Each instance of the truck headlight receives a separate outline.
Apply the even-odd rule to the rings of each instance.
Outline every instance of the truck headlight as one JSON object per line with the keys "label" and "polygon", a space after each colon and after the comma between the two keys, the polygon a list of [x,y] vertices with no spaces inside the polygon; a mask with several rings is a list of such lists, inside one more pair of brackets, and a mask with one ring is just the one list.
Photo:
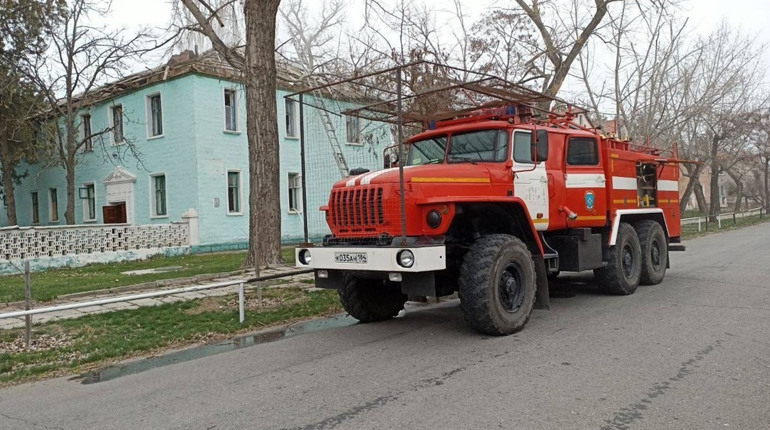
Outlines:
{"label": "truck headlight", "polygon": [[309,249],[303,249],[298,253],[299,262],[304,265],[308,265],[311,263],[312,259],[311,253]]}
{"label": "truck headlight", "polygon": [[397,255],[397,261],[399,265],[406,268],[410,268],[414,265],[415,259],[413,252],[409,250],[401,250]]}

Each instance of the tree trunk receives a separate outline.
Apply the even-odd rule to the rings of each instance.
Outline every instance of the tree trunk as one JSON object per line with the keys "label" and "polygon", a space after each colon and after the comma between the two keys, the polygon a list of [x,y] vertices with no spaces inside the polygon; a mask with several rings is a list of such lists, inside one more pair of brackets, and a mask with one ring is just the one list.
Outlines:
{"label": "tree trunk", "polygon": [[770,208],[770,179],[768,174],[770,173],[770,156],[765,156],[764,163],[764,206],[766,210]]}
{"label": "tree trunk", "polygon": [[698,211],[703,214],[708,213],[708,204],[704,192],[702,184],[698,181],[695,185],[694,191],[696,196],[696,200],[698,205]]}
{"label": "tree trunk", "polygon": [[717,222],[717,216],[720,212],[721,205],[721,201],[719,189],[719,179],[720,167],[718,159],[718,148],[720,137],[715,134],[712,138],[710,160],[710,198],[709,215],[711,219],[711,222]]}
{"label": "tree trunk", "polygon": [[14,185],[13,176],[15,168],[11,158],[7,140],[4,134],[0,134],[0,168],[2,171],[2,184],[4,192],[4,197],[7,208],[7,216],[9,225],[18,225],[15,202]]}
{"label": "tree trunk", "polygon": [[245,75],[247,118],[247,131],[249,146],[250,187],[249,196],[249,252],[244,266],[260,268],[281,263],[281,232],[279,148],[276,101],[275,36],[276,17],[280,0],[247,0],[244,5],[244,11],[246,27],[246,60]]}
{"label": "tree trunk", "polygon": [[67,225],[75,225],[75,200],[76,196],[75,191],[75,173],[74,166],[66,168],[66,191],[67,201],[65,213],[65,221]]}
{"label": "tree trunk", "polygon": [[[683,194],[680,201],[680,213],[682,213],[687,209],[687,205],[696,186],[699,185],[699,178],[701,173],[704,166],[703,164],[697,164],[692,167],[692,165],[686,164],[685,167],[688,173],[689,179],[687,185]],[[700,210],[700,203],[699,208]]]}

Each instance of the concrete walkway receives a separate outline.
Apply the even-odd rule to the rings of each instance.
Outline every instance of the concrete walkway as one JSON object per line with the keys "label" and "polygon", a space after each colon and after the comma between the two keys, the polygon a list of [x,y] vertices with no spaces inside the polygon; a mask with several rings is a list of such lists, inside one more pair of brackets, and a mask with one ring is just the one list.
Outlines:
{"label": "concrete walkway", "polygon": [[[146,298],[135,300],[41,314],[32,316],[34,324],[65,319],[78,318],[87,315],[152,306],[209,297],[217,297],[237,293],[237,285],[233,285],[206,290],[182,293],[152,298]],[[134,286],[123,287],[117,290],[101,290],[88,293],[80,293],[64,296],[49,302],[38,302],[34,304],[33,308],[49,307],[131,295],[144,292],[170,290],[188,286],[203,285],[234,281],[244,281],[256,277],[253,271],[242,271],[236,275],[230,274],[224,274],[220,277],[211,277],[202,283],[199,277],[171,280],[153,288],[148,288],[147,284],[141,284]],[[312,273],[300,274],[298,268],[291,266],[268,269],[260,271],[260,277],[281,276],[276,279],[261,281],[262,286],[269,286],[279,284],[293,284],[305,280],[313,279]],[[0,330],[24,327],[26,321],[22,318],[14,318],[0,319]],[[0,314],[23,310],[24,302],[17,302],[4,306],[0,306]],[[302,283],[300,284],[311,288],[310,284]]]}

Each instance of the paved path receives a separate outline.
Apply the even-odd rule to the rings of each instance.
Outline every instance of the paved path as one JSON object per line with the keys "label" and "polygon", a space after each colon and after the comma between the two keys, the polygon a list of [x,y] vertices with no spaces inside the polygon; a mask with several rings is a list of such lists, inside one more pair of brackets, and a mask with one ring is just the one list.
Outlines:
{"label": "paved path", "polygon": [[589,277],[570,277],[561,282],[550,312],[536,311],[525,330],[513,336],[495,338],[479,335],[466,327],[456,301],[409,309],[404,317],[380,324],[355,325],[325,330],[154,369],[88,386],[63,378],[0,390],[0,429],[222,429],[245,428],[274,429],[664,429],[769,429],[770,411],[770,223],[687,241],[688,252],[672,254],[672,267],[664,284],[642,288],[628,298],[599,295]]}
{"label": "paved path", "polygon": [[[152,306],[207,297],[215,297],[231,294],[237,291],[237,285],[225,287],[170,295],[152,298],[145,298],[129,301],[60,311],[42,314],[33,315],[33,323],[40,323],[57,320],[77,318],[89,314],[104,313],[119,310],[133,309],[146,306]],[[254,277],[254,271],[232,276],[219,277],[203,282],[196,282],[192,280],[188,282],[174,282],[173,284],[149,290],[143,288],[141,291],[133,290],[129,287],[122,287],[119,292],[102,291],[87,295],[79,294],[50,302],[39,302],[36,307],[47,307],[130,295],[143,292],[169,290],[194,285],[202,285],[225,282],[247,280]],[[260,276],[268,276],[286,274],[279,282],[295,282],[307,279],[312,279],[312,274],[290,275],[298,270],[291,266],[262,270]],[[0,319],[0,330],[20,327],[24,327],[25,323],[23,318],[16,318]],[[10,306],[0,306],[0,314],[24,309],[23,304],[17,303]],[[269,284],[275,281],[263,281]]]}

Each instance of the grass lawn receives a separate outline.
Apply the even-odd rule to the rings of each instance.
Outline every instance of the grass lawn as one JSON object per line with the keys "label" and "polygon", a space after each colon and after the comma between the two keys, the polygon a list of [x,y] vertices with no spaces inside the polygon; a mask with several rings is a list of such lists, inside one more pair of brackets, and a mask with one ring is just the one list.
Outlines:
{"label": "grass lawn", "polygon": [[[119,287],[166,279],[181,278],[204,274],[231,272],[242,268],[246,253],[242,252],[229,253],[203,254],[172,257],[155,257],[145,260],[106,264],[95,264],[78,268],[53,269],[31,274],[33,300],[50,301],[61,295],[72,293]],[[24,300],[24,283],[22,275],[0,277],[0,303],[4,303]],[[165,267],[168,266],[182,266],[180,270],[142,275],[121,275],[125,271]],[[282,251],[285,263],[294,265],[294,247],[286,247]]]}
{"label": "grass lawn", "polygon": [[742,218],[737,218],[734,223],[732,217],[729,217],[722,219],[722,228],[720,229],[716,223],[709,223],[709,231],[705,231],[706,227],[705,221],[701,225],[702,231],[698,232],[698,224],[688,224],[682,226],[682,238],[689,239],[720,231],[732,230],[738,228],[744,227],[770,221],[770,216],[764,214],[761,219],[759,215],[755,215]]}
{"label": "grass lawn", "polygon": [[37,379],[56,375],[78,373],[130,357],[225,338],[235,333],[253,331],[267,326],[337,313],[342,310],[335,290],[309,291],[298,288],[270,288],[263,290],[264,307],[258,307],[255,292],[248,292],[246,319],[243,325],[239,324],[237,299],[235,295],[203,299],[88,316],[76,319],[53,322],[34,326],[32,339],[44,348],[30,351],[23,351],[23,329],[0,331],[0,385]]}

